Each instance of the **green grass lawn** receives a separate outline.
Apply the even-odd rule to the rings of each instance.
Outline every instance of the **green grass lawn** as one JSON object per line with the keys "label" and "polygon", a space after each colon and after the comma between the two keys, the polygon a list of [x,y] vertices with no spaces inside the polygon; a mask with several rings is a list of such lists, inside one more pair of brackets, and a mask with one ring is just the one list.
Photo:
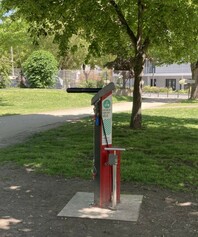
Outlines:
{"label": "green grass lawn", "polygon": [[[91,98],[95,95],[86,93],[76,94],[68,93],[64,90],[46,89],[22,89],[16,88],[18,89],[0,89],[0,116],[8,115],[21,114],[26,114],[38,112],[44,112],[48,111],[65,109],[79,107],[85,107],[90,106]],[[131,101],[131,97],[121,96],[114,96],[113,99],[114,102],[125,101]]]}
{"label": "green grass lawn", "polygon": [[[144,129],[140,130],[133,130],[129,129],[130,113],[125,113],[115,114],[113,117],[113,145],[126,148],[126,151],[122,153],[121,170],[122,181],[129,181],[147,184],[154,184],[174,190],[182,190],[190,192],[196,192],[198,185],[198,109],[185,106],[185,108],[158,108],[143,111],[143,123]],[[67,178],[74,177],[79,177],[85,179],[92,179],[93,149],[93,121],[91,117],[80,121],[76,121],[71,123],[67,123],[60,127],[52,130],[35,135],[25,143],[8,148],[0,149],[0,162],[15,162],[23,166],[34,168],[35,171],[42,172],[52,175],[62,175]]]}

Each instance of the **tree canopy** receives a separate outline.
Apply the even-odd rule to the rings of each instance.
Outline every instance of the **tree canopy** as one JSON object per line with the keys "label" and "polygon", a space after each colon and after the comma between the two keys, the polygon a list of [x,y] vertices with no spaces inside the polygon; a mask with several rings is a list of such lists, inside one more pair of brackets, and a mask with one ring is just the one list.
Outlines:
{"label": "tree canopy", "polygon": [[9,16],[3,18],[1,23],[0,26],[0,52],[10,61],[11,56],[10,55],[10,50],[12,46],[14,50],[15,63],[15,67],[20,66],[21,62],[27,57],[28,53],[30,53],[32,49],[32,40],[28,34],[28,24],[23,20],[21,18],[16,20],[12,20]]}
{"label": "tree canopy", "polygon": [[[86,1],[82,0],[75,1],[57,0],[40,0],[36,1],[32,0],[26,0],[22,1],[14,0],[1,0],[5,10],[15,9],[15,15],[21,15],[32,24],[31,30],[34,35],[46,35],[54,33],[56,39],[63,54],[68,48],[68,39],[74,34],[80,34],[83,38],[90,43],[88,51],[94,55],[100,55],[104,53],[110,53],[121,56],[124,58],[131,58],[133,62],[134,79],[135,77],[133,96],[133,105],[131,117],[130,127],[135,128],[141,128],[142,117],[141,112],[141,75],[146,57],[151,53],[150,49],[157,47],[170,46],[180,41],[180,47],[183,43],[182,56],[179,51],[175,50],[175,59],[179,60],[184,54],[188,56],[189,52],[184,46],[185,42],[185,37],[189,37],[189,45],[194,37],[197,37],[195,30],[190,30],[197,28],[196,24],[197,20],[197,0],[168,0],[164,1],[154,0],[90,0]],[[182,38],[179,37],[182,31]]]}

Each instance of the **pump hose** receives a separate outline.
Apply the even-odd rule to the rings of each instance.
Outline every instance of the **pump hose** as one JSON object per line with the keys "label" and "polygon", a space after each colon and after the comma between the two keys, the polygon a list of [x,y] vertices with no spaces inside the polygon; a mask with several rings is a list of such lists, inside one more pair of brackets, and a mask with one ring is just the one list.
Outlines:
{"label": "pump hose", "polygon": [[107,143],[107,147],[109,147],[107,136],[105,128],[104,123],[102,116],[100,116],[101,122],[102,122],[102,126],[105,137],[106,143]]}

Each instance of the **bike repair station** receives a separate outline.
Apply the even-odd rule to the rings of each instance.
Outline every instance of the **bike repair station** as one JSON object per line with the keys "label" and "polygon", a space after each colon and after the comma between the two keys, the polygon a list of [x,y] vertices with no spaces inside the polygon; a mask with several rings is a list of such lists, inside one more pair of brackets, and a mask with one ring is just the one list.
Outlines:
{"label": "bike repair station", "polygon": [[77,192],[58,215],[58,216],[87,218],[119,220],[128,221],[137,221],[139,213],[139,211],[143,196],[141,195],[121,194],[120,189],[120,185],[121,179],[120,175],[121,171],[121,152],[125,150],[124,148],[112,147],[112,93],[115,88],[114,82],[112,82],[102,88],[68,88],[67,93],[97,93],[92,97],[91,103],[94,107],[94,128],[93,135],[94,139],[93,158],[93,176],[94,188],[93,193]]}

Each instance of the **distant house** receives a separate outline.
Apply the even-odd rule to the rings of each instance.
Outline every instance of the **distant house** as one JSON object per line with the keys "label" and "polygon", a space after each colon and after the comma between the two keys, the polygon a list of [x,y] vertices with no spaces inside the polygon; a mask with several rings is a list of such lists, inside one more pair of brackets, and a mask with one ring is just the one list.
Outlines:
{"label": "distant house", "polygon": [[190,64],[173,64],[169,65],[155,66],[149,62],[147,61],[145,65],[144,71],[142,76],[143,76],[144,85],[150,86],[163,87],[168,87],[173,89],[174,90],[180,90],[185,85],[183,85],[178,82],[182,79],[192,79],[192,75],[191,71]]}
{"label": "distant house", "polygon": [[[55,88],[59,89],[71,87],[82,86],[85,79],[94,81],[100,80],[104,80],[104,83],[108,83],[111,81],[115,83],[119,87],[127,88],[131,88],[134,84],[134,80],[133,76],[130,71],[120,70],[104,70],[96,68],[97,69],[91,70],[89,69],[86,74],[87,78],[85,78],[85,72],[82,70],[60,70],[58,74],[55,78],[56,79]],[[192,79],[192,75],[191,71],[190,64],[176,64],[157,66],[153,65],[150,61],[146,61],[142,77],[145,86],[167,87],[176,90],[185,89],[183,88],[189,86],[179,83],[180,80],[185,79],[189,80]],[[20,80],[20,69],[15,69],[14,74],[15,72],[15,78],[11,78],[11,87],[15,87],[19,85]]]}

